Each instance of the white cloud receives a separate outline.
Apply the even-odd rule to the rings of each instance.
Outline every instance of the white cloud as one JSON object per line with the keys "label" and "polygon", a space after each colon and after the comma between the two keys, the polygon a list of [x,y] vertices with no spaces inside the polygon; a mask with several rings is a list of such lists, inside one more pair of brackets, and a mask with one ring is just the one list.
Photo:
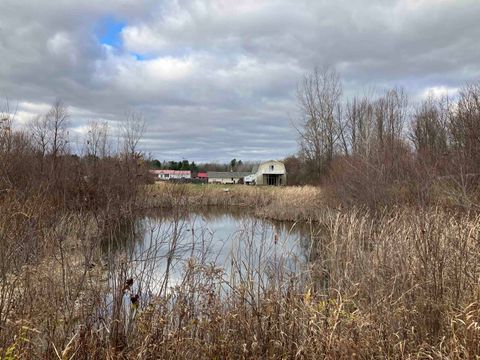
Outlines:
{"label": "white cloud", "polygon": [[451,97],[457,95],[460,89],[458,87],[438,86],[432,86],[424,89],[424,90],[421,97],[425,99],[431,97],[439,99],[440,98],[447,96]]}
{"label": "white cloud", "polygon": [[143,67],[143,71],[145,78],[149,78],[160,81],[165,80],[170,80],[168,81],[183,79],[192,74],[195,68],[194,60],[190,58],[185,58],[181,59],[168,56],[166,57],[161,57],[148,61],[137,63],[138,67]]}
{"label": "white cloud", "polygon": [[[377,89],[398,84],[417,96],[454,94],[465,81],[480,79],[479,21],[480,2],[472,0],[459,1],[447,0],[299,0],[294,2],[286,0],[212,0],[208,1],[182,0],[159,2],[155,0],[117,0],[94,1],[0,0],[0,51],[2,58],[0,69],[0,95],[19,101],[19,116],[22,120],[44,110],[58,96],[72,106],[72,126],[81,130],[92,117],[113,120],[123,117],[126,109],[134,108],[144,113],[150,127],[144,146],[157,157],[174,156],[202,160],[237,157],[254,158],[258,156],[277,158],[296,151],[295,136],[289,121],[296,116],[295,91],[301,75],[316,65],[330,65],[337,68],[345,81],[347,95],[375,86]],[[123,46],[101,45],[94,31],[106,16],[126,25],[120,33]],[[270,141],[263,134],[275,134],[276,143]]]}
{"label": "white cloud", "polygon": [[124,42],[125,46],[127,50],[132,52],[141,54],[153,52],[157,52],[167,47],[168,43],[164,38],[153,29],[143,25],[138,26],[129,26],[122,30],[122,38]]}
{"label": "white cloud", "polygon": [[55,34],[55,35],[48,39],[47,44],[48,49],[52,55],[58,58],[62,58],[72,63],[72,64],[76,63],[76,50],[72,39],[69,34],[64,32],[60,32]]}

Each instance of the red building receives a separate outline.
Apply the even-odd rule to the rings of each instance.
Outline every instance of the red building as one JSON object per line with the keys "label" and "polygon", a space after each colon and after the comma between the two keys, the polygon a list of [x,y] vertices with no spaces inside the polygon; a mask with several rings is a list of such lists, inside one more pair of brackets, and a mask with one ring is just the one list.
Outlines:
{"label": "red building", "polygon": [[198,172],[197,177],[198,179],[208,181],[208,176],[206,172]]}

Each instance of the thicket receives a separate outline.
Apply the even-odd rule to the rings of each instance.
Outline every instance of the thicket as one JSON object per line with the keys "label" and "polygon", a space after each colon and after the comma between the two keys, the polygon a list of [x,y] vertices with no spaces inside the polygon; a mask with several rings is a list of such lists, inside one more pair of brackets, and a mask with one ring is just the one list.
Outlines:
{"label": "thicket", "polygon": [[125,120],[119,121],[118,131],[121,141],[114,152],[110,131],[106,123],[91,121],[82,141],[76,147],[77,153],[72,152],[74,146],[69,138],[69,120],[70,116],[68,108],[63,102],[57,100],[48,113],[39,115],[28,123],[27,127],[19,131],[14,128],[15,115],[8,111],[8,103],[0,117],[0,199],[4,200],[17,196],[24,200],[36,198],[49,204],[57,211],[70,210],[80,210],[85,211],[103,208],[119,211],[135,201],[138,191],[138,185],[146,182],[146,165],[141,154],[137,149],[143,126],[137,114],[129,114]]}
{"label": "thicket", "polygon": [[68,342],[66,338],[75,324],[74,310],[86,287],[85,269],[105,235],[111,233],[118,224],[131,216],[137,206],[139,188],[147,179],[147,169],[137,148],[141,127],[138,116],[130,114],[126,121],[121,122],[122,140],[118,151],[114,152],[110,148],[107,124],[92,122],[83,142],[81,156],[72,153],[69,135],[69,111],[66,105],[57,100],[48,113],[39,115],[22,130],[15,130],[15,116],[6,105],[0,116],[0,358],[36,358],[38,354],[32,350],[40,345],[31,343],[16,354],[16,344],[33,332],[42,332],[45,354],[53,354],[52,347],[59,342]]}
{"label": "thicket", "polygon": [[410,104],[406,92],[401,88],[388,89],[381,95],[357,97],[346,99],[342,96],[342,85],[339,76],[333,70],[316,70],[305,77],[299,88],[298,97],[303,116],[302,123],[298,126],[300,157],[287,159],[290,167],[296,167],[300,176],[299,182],[307,180],[326,185],[337,202],[350,205],[365,205],[371,208],[401,203],[427,205],[436,204],[478,208],[480,177],[480,84],[476,83],[464,86],[455,97],[428,97],[419,104]]}

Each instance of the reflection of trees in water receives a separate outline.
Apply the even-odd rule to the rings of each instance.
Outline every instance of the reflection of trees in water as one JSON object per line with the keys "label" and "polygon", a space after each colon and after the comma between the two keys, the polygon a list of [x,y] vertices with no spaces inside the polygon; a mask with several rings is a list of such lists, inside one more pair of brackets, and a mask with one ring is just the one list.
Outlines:
{"label": "reflection of trees in water", "polygon": [[[195,258],[198,263],[203,264],[215,263],[229,272],[234,260],[242,261],[254,257],[262,260],[256,265],[272,275],[282,273],[281,268],[295,272],[298,266],[303,267],[325,255],[321,248],[322,228],[315,222],[298,222],[267,220],[254,217],[252,212],[244,208],[231,208],[213,207],[191,211],[182,210],[168,211],[149,211],[142,214],[135,219],[127,219],[118,223],[112,228],[109,240],[104,243],[104,254],[111,262],[117,255],[122,255],[128,264],[130,275],[150,273],[149,278],[144,285],[150,288],[153,282],[164,291],[171,278],[180,278],[186,263],[191,258]],[[317,273],[322,274],[321,268]]]}
{"label": "reflection of trees in water", "polygon": [[[247,286],[252,296],[260,291],[260,287],[270,283],[280,288],[293,276],[301,281],[312,281],[310,274],[314,273],[320,284],[328,282],[328,277],[322,267],[314,272],[305,272],[306,268],[311,269],[318,263],[324,265],[325,261],[317,260],[327,255],[318,244],[323,243],[321,225],[311,222],[300,222],[278,221],[256,218],[249,209],[212,207],[205,209],[165,211],[148,211],[132,219],[125,219],[112,226],[103,247],[109,274],[109,281],[118,302],[126,296],[125,304],[129,303],[128,296],[140,295],[140,302],[147,302],[152,296],[165,295],[170,292],[173,286],[183,284],[188,276],[201,277],[214,269],[218,269],[222,284]],[[122,293],[123,283],[131,278],[134,282],[128,295]]]}
{"label": "reflection of trees in water", "polygon": [[[288,221],[258,218],[254,216],[254,212],[245,208],[217,207],[215,208],[208,208],[193,212],[193,214],[202,216],[205,220],[209,221],[216,220],[224,216],[227,216],[232,219],[243,222],[252,228],[262,226],[264,232],[270,226],[274,237],[292,237],[296,239],[298,243],[298,250],[297,254],[303,262],[310,262],[314,257],[312,253],[313,249],[317,247],[317,243],[323,238],[324,230],[321,225],[315,222]],[[278,239],[279,241],[285,239]]]}
{"label": "reflection of trees in water", "polygon": [[298,243],[298,254],[305,263],[320,257],[322,252],[319,245],[325,232],[320,224],[313,222],[298,222],[256,218],[250,209],[238,207],[217,207],[197,208],[193,210],[183,209],[146,211],[134,219],[125,219],[112,226],[111,232],[104,243],[104,250],[116,251],[121,250],[133,250],[136,241],[144,240],[147,232],[156,224],[169,223],[173,224],[176,232],[190,231],[186,225],[192,222],[199,216],[205,224],[226,218],[251,228],[266,225],[271,228],[272,236],[280,238],[290,237],[295,239]]}
{"label": "reflection of trees in water", "polygon": [[142,236],[145,230],[141,221],[138,218],[133,217],[127,218],[119,219],[109,226],[104,231],[104,235],[102,238],[102,252],[114,252],[131,249],[134,245],[136,240]]}

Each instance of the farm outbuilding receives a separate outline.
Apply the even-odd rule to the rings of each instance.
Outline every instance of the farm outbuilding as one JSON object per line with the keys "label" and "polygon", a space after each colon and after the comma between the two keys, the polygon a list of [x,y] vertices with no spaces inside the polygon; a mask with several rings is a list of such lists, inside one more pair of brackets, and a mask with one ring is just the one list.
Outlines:
{"label": "farm outbuilding", "polygon": [[211,184],[235,184],[242,183],[244,178],[251,174],[248,172],[210,172],[210,171],[207,173],[208,177],[208,183]]}
{"label": "farm outbuilding", "polygon": [[166,170],[151,170],[150,172],[155,175],[156,179],[159,180],[174,180],[191,179],[191,171],[189,170],[168,170],[164,169]]}
{"label": "farm outbuilding", "polygon": [[198,172],[196,176],[197,179],[204,180],[208,180],[208,177],[207,172]]}
{"label": "farm outbuilding", "polygon": [[270,160],[272,161],[267,161],[260,164],[254,168],[251,175],[246,177],[244,182],[254,185],[264,185],[283,186],[287,184],[287,174],[285,166],[282,162],[278,161]]}

